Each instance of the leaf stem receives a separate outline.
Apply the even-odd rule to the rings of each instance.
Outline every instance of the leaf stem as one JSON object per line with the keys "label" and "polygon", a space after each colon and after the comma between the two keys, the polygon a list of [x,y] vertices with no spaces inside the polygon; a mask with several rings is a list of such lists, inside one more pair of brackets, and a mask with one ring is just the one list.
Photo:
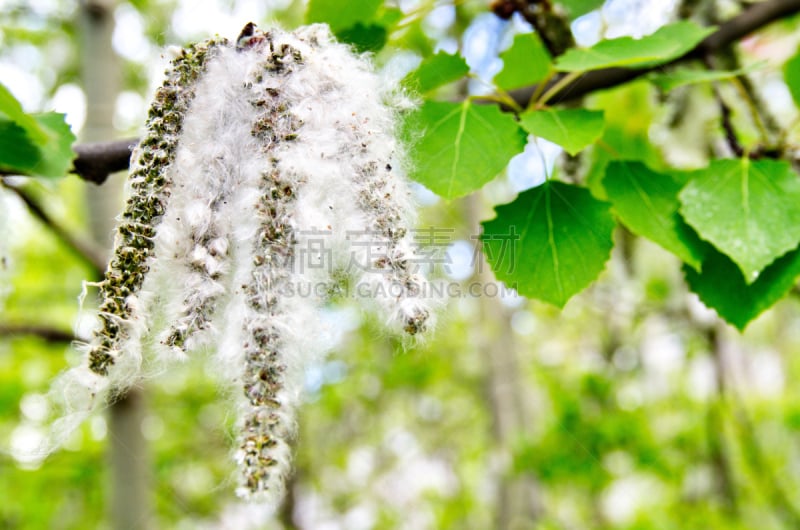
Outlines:
{"label": "leaf stem", "polygon": [[474,96],[469,96],[470,101],[476,99],[493,101],[506,106],[511,109],[514,113],[519,114],[525,110],[514,100],[506,90],[502,89],[474,74],[471,73],[467,76],[474,79],[488,87],[495,89],[495,93],[486,95]]}
{"label": "leaf stem", "polygon": [[533,93],[528,103],[526,110],[531,110],[535,107],[537,102],[542,95],[545,89],[550,83],[557,72],[551,68],[546,77],[541,82],[537,84]]}
{"label": "leaf stem", "polygon": [[766,127],[755,102],[741,80],[741,76],[737,76],[731,79],[732,84],[746,104],[752,120],[754,124],[757,128],[765,144],[769,144],[769,136]]}
{"label": "leaf stem", "polygon": [[535,108],[540,108],[546,105],[547,102],[561,91],[572,83],[581,76],[585,72],[579,71],[575,72],[570,72],[562,77],[551,86],[535,103]]}

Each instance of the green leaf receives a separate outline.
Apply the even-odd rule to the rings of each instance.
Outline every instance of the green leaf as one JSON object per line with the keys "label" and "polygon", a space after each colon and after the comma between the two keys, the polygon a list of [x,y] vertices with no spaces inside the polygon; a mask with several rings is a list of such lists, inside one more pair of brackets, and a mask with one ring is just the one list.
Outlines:
{"label": "green leaf", "polygon": [[741,75],[745,74],[765,65],[767,63],[757,63],[746,68],[730,71],[715,71],[680,68],[664,73],[653,73],[647,76],[649,81],[664,91],[668,91],[686,85],[731,79]]}
{"label": "green leaf", "polygon": [[565,7],[570,19],[574,19],[599,8],[603,6],[606,0],[559,0],[559,3]]}
{"label": "green leaf", "polygon": [[24,130],[27,135],[34,144],[40,146],[45,144],[48,139],[47,134],[33,117],[25,112],[19,102],[1,82],[0,84],[0,114],[4,114],[9,120],[15,123]]}
{"label": "green leaf", "polygon": [[24,112],[21,105],[4,86],[0,83],[0,115],[8,119],[0,118],[0,170],[28,175],[63,176],[69,169],[74,155],[71,149],[75,137],[64,120],[64,115],[55,113],[29,114]]}
{"label": "green leaf", "polygon": [[0,120],[0,169],[6,172],[12,172],[27,173],[39,162],[39,149],[31,140],[23,128],[9,120]]}
{"label": "green leaf", "polygon": [[795,55],[786,62],[784,66],[784,78],[796,106],[800,108],[800,47]]}
{"label": "green leaf", "polygon": [[499,55],[504,64],[503,70],[495,77],[495,84],[504,89],[509,90],[533,84],[542,80],[549,74],[552,64],[551,58],[537,34],[533,33],[528,33],[515,36],[512,46]]}
{"label": "green leaf", "polygon": [[626,67],[637,68],[657,65],[679,57],[691,50],[708,35],[713,32],[715,28],[703,28],[691,22],[683,21],[667,25],[650,35],[639,39],[624,37],[601,41],[590,48],[581,48],[569,50],[556,60],[556,69],[560,71],[575,72],[614,67]]}
{"label": "green leaf", "polygon": [[414,143],[412,153],[414,160],[411,177],[443,197],[449,199],[466,195],[480,188],[503,170],[511,158],[523,150],[527,136],[510,114],[501,112],[496,106],[474,105],[466,100],[460,103],[434,102],[428,101],[416,112],[409,116],[404,125],[404,136]]}
{"label": "green leaf", "polygon": [[403,19],[404,15],[401,9],[395,7],[391,7],[384,4],[372,21],[377,24],[381,25],[388,28],[392,28]]}
{"label": "green leaf", "polygon": [[753,283],[763,269],[777,258],[800,245],[800,179],[793,173],[789,164],[783,161],[765,160],[752,161],[745,158],[734,160],[715,160],[705,169],[693,173],[693,178],[679,194],[681,204],[680,213],[702,238],[710,242],[719,250],[730,257],[739,267],[748,283]]}
{"label": "green leaf", "polygon": [[655,99],[655,88],[649,83],[643,80],[638,80],[610,90],[602,91],[591,98],[593,109],[605,111],[605,129],[601,139],[589,155],[590,166],[586,176],[586,183],[594,195],[600,199],[606,199],[605,191],[602,186],[606,165],[612,160],[619,159],[640,161],[657,170],[664,166],[662,156],[658,148],[653,145],[650,134],[651,125],[655,117],[654,103]]}
{"label": "green leaf", "polygon": [[383,3],[383,0],[351,0],[347,2],[343,2],[336,0],[310,0],[306,12],[306,23],[324,22],[329,24],[333,32],[337,33],[341,30],[352,27],[358,23],[365,23],[373,21]]}
{"label": "green leaf", "polygon": [[29,115],[45,133],[46,141],[40,146],[34,144],[25,131],[19,125],[6,120],[0,120],[0,166],[4,171],[30,175],[56,177],[65,175],[70,168],[74,155],[71,146],[76,139],[69,126],[65,123],[63,114],[53,113]]}
{"label": "green leaf", "polygon": [[461,56],[441,51],[423,60],[416,70],[408,74],[402,81],[403,85],[410,89],[422,94],[427,93],[439,87],[460,79],[469,72],[469,67]]}
{"label": "green leaf", "polygon": [[367,12],[363,13],[361,19],[350,25],[334,29],[335,37],[341,42],[351,44],[357,53],[372,52],[378,52],[386,45],[391,29],[403,16],[399,9],[384,6],[374,13]]}
{"label": "green leaf", "polygon": [[34,115],[35,120],[48,132],[48,141],[40,150],[41,158],[33,169],[32,174],[49,177],[57,177],[64,176],[70,169],[75,155],[71,147],[76,139],[70,127],[66,122],[64,114],[51,112],[42,114]]}
{"label": "green leaf", "polygon": [[604,128],[604,112],[582,109],[552,109],[552,108],[527,112],[519,116],[522,127],[531,134],[546,139],[559,145],[572,155],[576,154],[593,143],[602,135]]}
{"label": "green leaf", "polygon": [[424,30],[422,19],[413,19],[407,24],[405,24],[392,35],[392,45],[402,49],[411,51],[424,57],[427,57],[434,54],[434,43]]}
{"label": "green leaf", "polygon": [[748,323],[779,300],[792,288],[800,274],[800,249],[795,249],[776,260],[764,270],[754,282],[748,284],[735,263],[709,245],[708,255],[703,264],[702,274],[687,266],[683,267],[688,286],[696,293],[704,304],[713,309],[725,320],[740,330],[744,330]]}
{"label": "green leaf", "polygon": [[377,24],[365,24],[360,22],[349,27],[336,32],[336,36],[339,41],[351,44],[358,53],[370,52],[374,52],[378,51],[384,47],[388,38],[388,33],[386,28]]}
{"label": "green leaf", "polygon": [[602,183],[618,217],[633,233],[648,238],[674,254],[695,269],[700,270],[707,244],[703,243],[696,234],[678,215],[679,205],[678,194],[685,183],[676,175],[656,173],[640,162],[622,161],[613,161],[608,164]]}
{"label": "green leaf", "polygon": [[516,288],[519,293],[563,307],[570,298],[594,281],[603,269],[613,247],[612,236],[615,224],[607,203],[595,199],[587,189],[559,182],[549,181],[542,185],[522,193],[511,203],[496,207],[496,218],[482,223],[483,229],[482,240],[485,254],[497,277],[508,285]]}

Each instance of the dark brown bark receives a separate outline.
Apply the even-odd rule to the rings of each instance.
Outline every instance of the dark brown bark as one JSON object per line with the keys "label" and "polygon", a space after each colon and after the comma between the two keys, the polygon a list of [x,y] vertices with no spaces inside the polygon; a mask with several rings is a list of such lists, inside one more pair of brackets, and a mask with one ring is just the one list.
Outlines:
{"label": "dark brown bark", "polygon": [[0,324],[0,337],[37,337],[47,342],[56,343],[69,343],[79,339],[71,332],[67,330],[35,324]]}
{"label": "dark brown bark", "polygon": [[115,141],[86,143],[74,147],[77,156],[73,162],[73,172],[85,180],[98,184],[104,183],[110,173],[128,169],[131,153],[138,142],[138,138],[129,138]]}

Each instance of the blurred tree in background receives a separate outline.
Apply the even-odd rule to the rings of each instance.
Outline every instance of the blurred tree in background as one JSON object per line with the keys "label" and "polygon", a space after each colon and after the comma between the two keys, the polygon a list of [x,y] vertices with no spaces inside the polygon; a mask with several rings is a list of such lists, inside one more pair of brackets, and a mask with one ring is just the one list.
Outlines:
{"label": "blurred tree in background", "polygon": [[[664,2],[628,0],[510,1],[380,1],[110,0],[7,2],[0,4],[0,81],[27,112],[62,111],[80,143],[134,137],[140,133],[149,97],[165,66],[162,49],[219,34],[233,39],[245,22],[290,26],[327,21],[339,38],[373,54],[377,67],[427,100],[406,122],[414,143],[415,196],[423,208],[419,236],[440,260],[433,273],[466,292],[477,284],[481,292],[451,297],[428,341],[410,347],[383,333],[379,322],[344,302],[331,305],[328,317],[339,332],[334,353],[308,373],[292,481],[286,501],[277,514],[235,499],[230,458],[233,425],[211,366],[197,360],[149,381],[83,427],[61,450],[42,462],[23,456],[47,428],[49,381],[80,358],[69,343],[90,335],[93,317],[77,312],[82,283],[101,276],[114,216],[121,209],[124,174],[114,174],[100,187],[67,173],[69,132],[47,147],[48,165],[26,172],[24,145],[4,92],[0,167],[51,178],[4,177],[0,196],[0,528],[471,529],[800,529],[800,394],[800,329],[797,296],[799,217],[766,200],[755,204],[773,238],[756,234],[775,248],[735,248],[715,228],[736,226],[750,211],[732,203],[728,211],[692,210],[693,198],[707,192],[725,198],[723,158],[752,169],[753,195],[760,173],[770,163],[786,165],[768,175],[786,197],[795,198],[800,94],[800,1],[683,0]],[[535,215],[537,192],[559,200],[579,219],[598,222],[575,233],[548,232],[564,267],[524,236],[519,243],[531,262],[551,265],[509,276],[486,238],[488,261],[528,299],[505,289],[477,250],[481,220],[490,237],[518,213]],[[673,25],[658,43],[624,40],[604,49],[607,38],[647,35],[679,19],[699,26]],[[613,242],[576,240],[577,257],[569,253],[569,239],[606,225]],[[509,126],[511,132],[489,154],[473,146],[491,144]],[[600,41],[592,53],[574,55]]]}

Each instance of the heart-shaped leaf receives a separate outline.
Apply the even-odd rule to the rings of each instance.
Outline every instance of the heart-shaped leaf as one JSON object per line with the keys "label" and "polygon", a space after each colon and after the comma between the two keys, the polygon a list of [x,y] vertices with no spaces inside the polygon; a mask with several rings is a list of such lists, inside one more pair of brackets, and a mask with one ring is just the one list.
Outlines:
{"label": "heart-shaped leaf", "polygon": [[612,235],[615,224],[609,210],[609,204],[598,200],[585,188],[559,182],[550,181],[519,195],[512,203],[496,207],[496,218],[482,223],[483,227],[482,241],[485,254],[497,278],[516,289],[521,294],[563,307],[570,298],[590,284],[602,271],[613,246]]}
{"label": "heart-shaped leaf", "polygon": [[746,282],[739,269],[731,259],[710,247],[700,273],[687,266],[683,269],[689,288],[698,295],[703,303],[714,310],[725,320],[740,330],[744,330],[748,323],[779,300],[792,288],[800,274],[800,249],[796,249],[779,258],[766,268],[754,282]]}
{"label": "heart-shaped leaf", "polygon": [[513,89],[537,83],[545,78],[550,71],[552,64],[549,54],[537,34],[533,33],[527,33],[515,36],[512,46],[507,50],[501,53],[499,57],[503,60],[504,66],[500,73],[494,79],[496,85],[507,90]]}
{"label": "heart-shaped leaf", "polygon": [[635,234],[648,238],[674,254],[695,269],[700,270],[706,246],[678,214],[679,207],[678,194],[685,182],[677,176],[656,173],[640,162],[626,161],[613,161],[608,164],[602,184],[617,216]]}
{"label": "heart-shaped leaf", "polygon": [[511,158],[523,150],[527,136],[511,115],[501,112],[496,106],[474,105],[466,100],[460,103],[436,102],[427,101],[421,108],[406,119],[403,133],[412,145],[413,164],[410,176],[444,198],[449,199],[466,195],[480,188],[503,170]]}
{"label": "heart-shaped leaf", "polygon": [[419,67],[404,78],[403,84],[407,87],[422,94],[428,93],[434,89],[462,78],[470,71],[466,62],[461,56],[440,51],[422,61]]}
{"label": "heart-shaped leaf", "polygon": [[693,172],[693,177],[678,195],[681,203],[680,213],[702,238],[712,243],[718,250],[727,255],[739,266],[748,284],[754,282],[764,268],[780,256],[797,247],[800,241],[800,180],[787,162],[770,160],[751,161],[747,158],[732,160],[716,160],[703,170]]}

